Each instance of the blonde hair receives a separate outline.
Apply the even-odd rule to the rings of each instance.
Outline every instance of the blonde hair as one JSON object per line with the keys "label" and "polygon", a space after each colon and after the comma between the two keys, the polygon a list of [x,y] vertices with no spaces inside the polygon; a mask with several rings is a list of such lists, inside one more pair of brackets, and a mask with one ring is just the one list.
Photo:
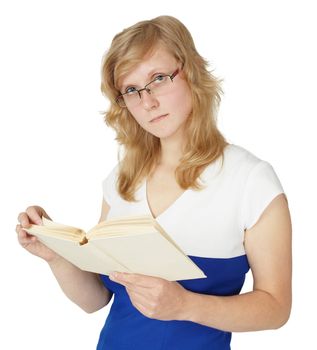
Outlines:
{"label": "blonde hair", "polygon": [[128,201],[135,201],[135,191],[142,180],[152,171],[159,160],[161,152],[159,138],[144,130],[135,120],[127,108],[120,108],[114,99],[120,94],[118,83],[121,77],[128,73],[160,44],[182,64],[182,69],[192,94],[192,112],[186,121],[187,142],[183,156],[175,172],[176,179],[180,187],[184,189],[192,188],[197,190],[202,188],[197,180],[205,167],[223,155],[223,151],[227,143],[224,137],[217,128],[216,121],[216,115],[222,92],[219,81],[208,70],[208,62],[198,54],[190,33],[180,21],[170,16],[161,16],[151,20],[141,21],[130,27],[125,29],[114,37],[110,48],[103,57],[101,90],[110,100],[110,109],[104,113],[106,124],[116,130],[116,139],[124,150],[123,159],[119,161],[119,171],[117,183],[117,188],[121,197]]}

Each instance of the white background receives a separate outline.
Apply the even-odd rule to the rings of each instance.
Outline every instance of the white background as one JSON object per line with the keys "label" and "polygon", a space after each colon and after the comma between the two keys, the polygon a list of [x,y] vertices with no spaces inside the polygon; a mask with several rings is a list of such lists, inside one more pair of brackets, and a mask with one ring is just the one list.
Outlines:
{"label": "white background", "polygon": [[[100,112],[108,107],[99,90],[101,57],[116,33],[138,21],[166,14],[178,17],[191,31],[199,52],[208,59],[217,76],[223,78],[224,96],[219,115],[219,127],[230,142],[244,147],[273,165],[287,194],[292,216],[294,239],[294,300],[291,319],[281,330],[233,334],[232,349],[279,349],[298,348],[309,349],[314,348],[316,304],[316,227],[314,220],[316,216],[316,155],[316,91],[317,71],[316,36],[317,28],[314,1],[223,1],[142,1],[36,1],[9,0],[0,2],[0,135],[1,167],[0,197],[1,203],[1,282],[0,315],[2,323],[0,349],[94,349],[101,329],[108,312],[106,308],[94,314],[86,314],[65,298],[44,262],[24,251],[17,243],[15,229],[17,214],[31,204],[41,204],[55,220],[89,229],[99,218],[101,199],[101,181],[117,162],[117,148],[113,132],[106,127]],[[251,281],[249,276],[244,290],[251,288]]]}

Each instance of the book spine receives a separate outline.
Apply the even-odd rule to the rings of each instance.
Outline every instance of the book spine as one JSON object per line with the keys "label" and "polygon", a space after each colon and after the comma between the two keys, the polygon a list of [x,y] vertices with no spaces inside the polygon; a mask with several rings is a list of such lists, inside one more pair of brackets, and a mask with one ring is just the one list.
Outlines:
{"label": "book spine", "polygon": [[82,237],[84,238],[79,242],[80,246],[84,245],[88,243],[88,239],[86,237]]}

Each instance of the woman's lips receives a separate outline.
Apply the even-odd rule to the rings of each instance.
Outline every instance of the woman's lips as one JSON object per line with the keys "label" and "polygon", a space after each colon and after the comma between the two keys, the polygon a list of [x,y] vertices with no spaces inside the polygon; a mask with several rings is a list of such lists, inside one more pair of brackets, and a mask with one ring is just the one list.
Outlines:
{"label": "woman's lips", "polygon": [[161,121],[161,120],[166,118],[168,115],[169,114],[164,114],[166,115],[162,115],[154,118],[149,122],[154,123]]}

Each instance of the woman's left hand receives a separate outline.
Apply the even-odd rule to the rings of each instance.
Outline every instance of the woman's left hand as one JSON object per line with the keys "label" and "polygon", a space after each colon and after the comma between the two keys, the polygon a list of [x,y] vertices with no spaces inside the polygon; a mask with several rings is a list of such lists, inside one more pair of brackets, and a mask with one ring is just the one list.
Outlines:
{"label": "woman's left hand", "polygon": [[130,298],[132,304],[144,315],[150,318],[161,320],[184,320],[185,306],[189,292],[178,283],[165,280],[165,279],[138,274],[128,273],[121,273],[117,272],[108,276],[111,280],[124,286]]}

